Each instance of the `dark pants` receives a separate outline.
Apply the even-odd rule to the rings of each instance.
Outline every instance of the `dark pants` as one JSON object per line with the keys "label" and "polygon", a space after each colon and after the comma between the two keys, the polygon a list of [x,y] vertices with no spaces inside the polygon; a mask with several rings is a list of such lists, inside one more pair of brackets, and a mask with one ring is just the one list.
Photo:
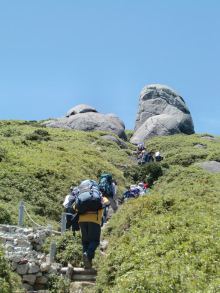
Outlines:
{"label": "dark pants", "polygon": [[88,258],[92,260],[93,259],[95,255],[95,251],[98,246],[99,246],[100,240],[101,229],[100,225],[92,222],[81,222],[79,223],[82,235],[82,239],[83,253],[87,253]]}
{"label": "dark pants", "polygon": [[79,226],[78,222],[79,218],[78,213],[77,215],[75,214],[71,215],[66,215],[67,222],[66,223],[66,229],[68,229],[72,227],[72,231],[79,231]]}

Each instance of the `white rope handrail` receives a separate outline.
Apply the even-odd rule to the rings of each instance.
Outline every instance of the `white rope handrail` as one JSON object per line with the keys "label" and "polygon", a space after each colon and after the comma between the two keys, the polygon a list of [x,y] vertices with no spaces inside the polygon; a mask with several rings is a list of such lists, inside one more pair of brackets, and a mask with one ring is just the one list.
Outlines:
{"label": "white rope handrail", "polygon": [[42,226],[38,224],[32,219],[30,215],[27,211],[24,205],[24,209],[29,218],[33,223],[39,227],[45,227],[47,226]]}

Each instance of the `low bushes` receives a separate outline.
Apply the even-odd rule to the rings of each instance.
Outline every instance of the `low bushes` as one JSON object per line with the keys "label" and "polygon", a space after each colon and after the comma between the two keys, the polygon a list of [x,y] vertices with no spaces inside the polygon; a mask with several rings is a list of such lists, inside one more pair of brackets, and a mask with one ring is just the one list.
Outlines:
{"label": "low bushes", "polygon": [[163,175],[163,171],[160,163],[147,163],[139,167],[135,166],[132,167],[126,171],[124,173],[125,178],[127,178],[128,182],[136,183],[140,182],[144,182],[148,183],[148,186],[151,187],[156,180],[161,176]]}
{"label": "low bushes", "polygon": [[17,275],[13,273],[11,273],[11,268],[7,260],[4,255],[4,253],[1,247],[0,248],[0,292],[3,293],[24,293],[25,291],[25,290],[20,289],[21,283],[21,281]]}

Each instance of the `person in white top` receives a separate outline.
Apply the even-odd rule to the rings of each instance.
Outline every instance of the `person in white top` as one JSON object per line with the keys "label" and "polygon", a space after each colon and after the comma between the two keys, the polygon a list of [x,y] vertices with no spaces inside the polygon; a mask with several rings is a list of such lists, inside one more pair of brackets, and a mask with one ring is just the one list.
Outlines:
{"label": "person in white top", "polygon": [[78,188],[77,186],[75,187],[72,186],[70,189],[71,193],[67,195],[66,196],[62,205],[65,209],[66,213],[66,229],[68,229],[72,227],[73,235],[74,237],[75,235],[75,231],[78,231],[79,229],[78,220],[78,216],[73,208],[73,205],[75,201],[75,198],[78,192]]}
{"label": "person in white top", "polygon": [[155,157],[155,161],[158,162],[162,161],[163,160],[163,156],[161,155],[159,151],[157,153],[156,151]]}

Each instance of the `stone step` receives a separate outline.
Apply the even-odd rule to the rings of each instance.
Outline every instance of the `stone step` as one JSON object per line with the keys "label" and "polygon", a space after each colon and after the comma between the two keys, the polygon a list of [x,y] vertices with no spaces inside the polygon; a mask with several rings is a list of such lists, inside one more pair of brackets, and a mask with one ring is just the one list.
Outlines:
{"label": "stone step", "polygon": [[75,266],[73,269],[73,274],[82,274],[93,275],[97,275],[97,270],[92,268],[92,269],[77,268]]}
{"label": "stone step", "polygon": [[92,281],[94,282],[96,278],[96,275],[88,274],[73,274],[71,280],[76,281]]}
{"label": "stone step", "polygon": [[[73,270],[72,274],[82,274],[91,275],[95,275],[97,274],[97,270],[93,269],[89,269],[79,268],[73,267]],[[61,273],[63,274],[67,274],[66,273],[68,269],[68,267],[64,267],[61,269]]]}
{"label": "stone step", "polygon": [[79,281],[75,281],[70,283],[70,288],[69,293],[78,293],[89,292],[93,292],[92,288],[93,289],[95,285],[95,283],[90,281],[91,282],[81,281],[83,282]]}

